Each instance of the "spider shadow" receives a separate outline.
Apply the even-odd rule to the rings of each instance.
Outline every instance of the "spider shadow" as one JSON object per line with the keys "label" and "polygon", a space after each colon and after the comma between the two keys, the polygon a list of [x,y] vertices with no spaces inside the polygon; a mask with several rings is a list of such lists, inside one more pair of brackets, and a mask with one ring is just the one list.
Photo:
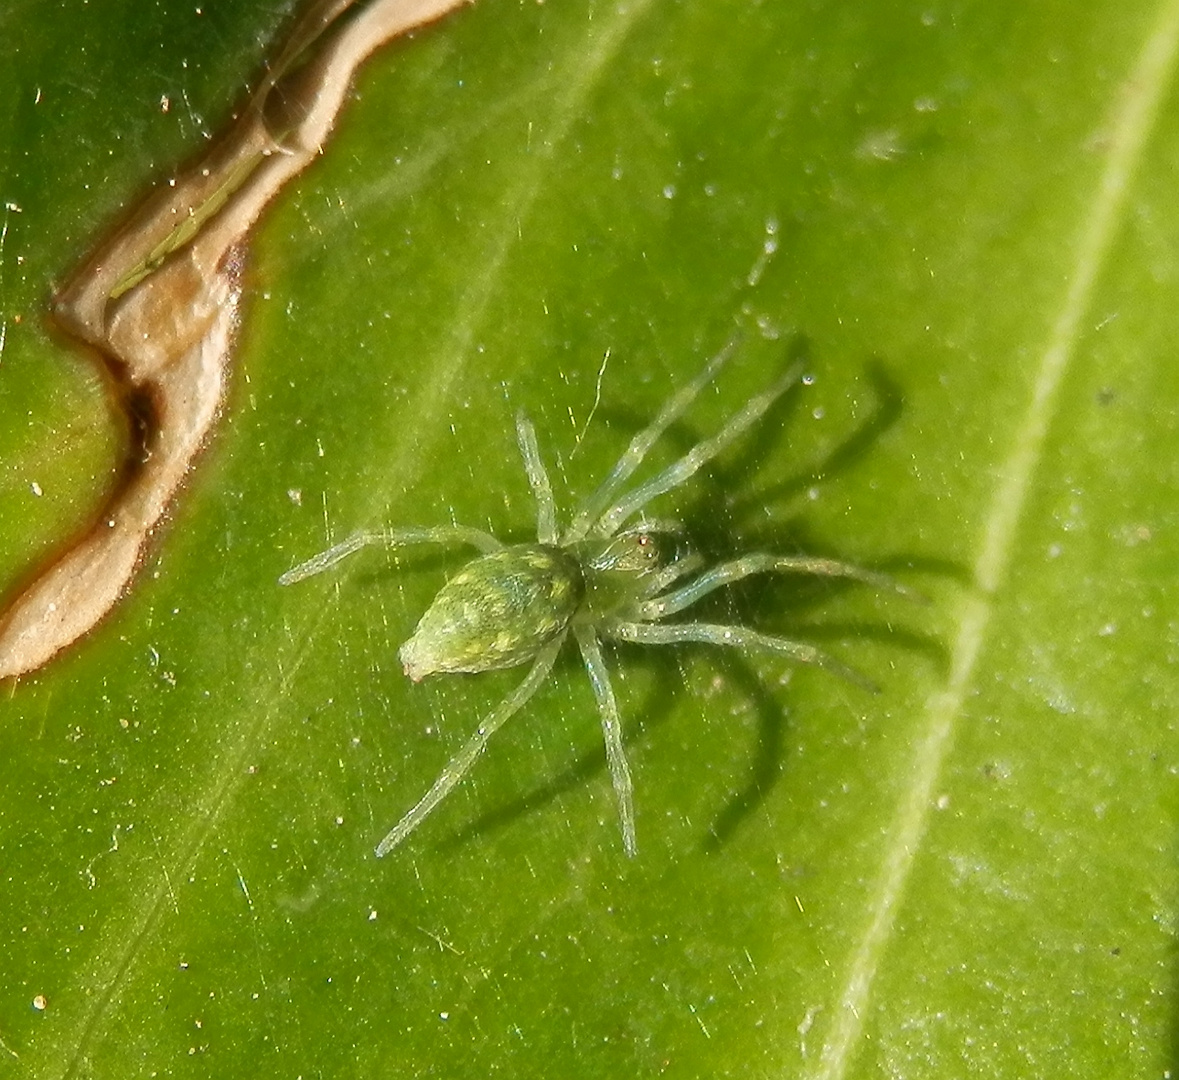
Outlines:
{"label": "spider shadow", "polygon": [[[866,367],[876,403],[866,418],[820,461],[748,493],[748,478],[761,470],[778,448],[803,387],[796,385],[770,408],[761,422],[718,462],[712,462],[692,480],[694,496],[676,516],[707,560],[715,562],[740,550],[839,556],[839,552],[823,551],[797,519],[766,525],[765,506],[798,498],[818,482],[829,480],[854,468],[903,413],[903,395],[882,364],[875,359]],[[920,654],[943,671],[949,667],[944,647],[931,637],[875,621],[815,624],[802,617],[807,609],[845,590],[865,587],[845,580],[791,576],[740,583],[692,608],[694,618],[720,611],[723,621],[744,624],[805,641],[874,640]],[[715,817],[703,849],[713,851],[723,846],[764,801],[783,770],[783,749],[788,715],[775,692],[747,658],[731,650],[703,650],[735,694],[749,703],[757,716],[757,741],[748,780]],[[626,669],[640,653],[652,683],[633,719],[623,713],[628,745],[633,746],[665,723],[683,687],[681,666],[635,646],[615,645],[610,651],[624,662],[612,666],[612,672]],[[599,744],[536,789],[484,813],[444,842],[444,847],[455,847],[488,829],[501,826],[546,804],[604,770],[606,760]],[[965,577],[959,567],[915,556],[898,555],[873,567],[886,573],[900,567]],[[699,436],[681,419],[663,435],[677,457],[699,442]],[[787,343],[785,364],[810,361],[809,340],[798,334]],[[623,410],[607,411],[621,431],[641,429],[645,421]],[[738,526],[756,510],[762,523],[750,531]],[[562,664],[573,662],[575,650],[566,650]]]}
{"label": "spider shadow", "polygon": [[[800,380],[771,405],[759,422],[719,461],[712,461],[690,481],[695,494],[691,506],[696,509],[699,522],[708,526],[708,530],[731,540],[731,533],[720,533],[715,507],[724,506],[731,521],[765,507],[795,500],[819,483],[828,482],[853,470],[887,431],[896,425],[904,412],[904,398],[900,387],[879,358],[871,357],[863,369],[872,392],[873,404],[862,422],[823,457],[785,477],[750,488],[749,478],[762,471],[789,431],[791,414],[798,409],[805,387]],[[814,367],[811,341],[801,332],[788,338],[777,366],[781,371],[797,363],[809,371]],[[671,446],[674,458],[682,455],[700,442],[700,434],[682,417],[665,431],[660,441]],[[643,417],[626,407],[602,407],[601,414],[606,425],[622,431],[638,431],[646,425]]]}
{"label": "spider shadow", "polygon": [[[720,849],[765,799],[782,772],[783,750],[789,716],[747,659],[728,653],[702,649],[736,695],[750,702],[757,715],[757,745],[748,782],[717,815],[702,846],[707,852]],[[600,743],[544,783],[481,814],[438,844],[439,849],[454,850],[489,831],[507,826],[602,775],[607,765]],[[627,667],[643,666],[652,681],[646,689],[643,703],[635,708],[636,720],[623,716],[628,750],[643,742],[668,722],[685,686],[682,663],[658,661],[640,647],[619,643],[614,650],[626,660]],[[642,789],[636,786],[636,814],[642,822]]]}
{"label": "spider shadow", "polygon": [[[729,622],[757,627],[775,635],[815,645],[839,659],[856,663],[838,647],[849,642],[868,642],[924,657],[931,666],[947,672],[950,661],[945,649],[934,637],[916,632],[892,622],[869,619],[813,621],[806,612],[829,603],[837,596],[864,587],[847,581],[777,580],[759,589],[747,583],[735,595],[723,598]],[[749,704],[757,718],[755,746],[745,784],[734,793],[715,818],[702,847],[706,852],[719,850],[762,805],[777,780],[784,774],[784,738],[789,722],[789,708],[783,705],[781,689],[768,681],[769,672],[784,665],[769,658],[763,665],[729,650],[708,650],[704,654],[728,685],[731,696]],[[880,688],[861,670],[867,686],[844,684],[852,698],[862,698],[866,705]]]}
{"label": "spider shadow", "polygon": [[[682,704],[685,681],[683,662],[690,655],[704,655],[725,685],[727,697],[751,707],[756,716],[755,745],[745,781],[715,816],[700,847],[708,854],[720,850],[767,799],[775,784],[784,774],[786,736],[791,713],[781,705],[780,694],[750,660],[739,653],[697,645],[678,648],[668,657],[664,651],[623,643],[610,643],[611,669],[617,684],[625,685],[616,672],[641,669],[647,682],[642,699],[622,710],[628,750],[647,742],[671,717],[677,705]],[[438,845],[442,850],[454,850],[488,831],[501,828],[540,809],[601,775],[607,767],[600,741],[546,782],[477,816]],[[944,651],[932,638],[875,623],[854,622],[796,625],[786,635],[810,642],[871,640],[923,653],[940,666],[949,666]],[[574,649],[564,652],[562,668],[580,668],[581,662]],[[643,799],[641,786],[636,786],[636,808],[641,821]],[[869,695],[869,690],[853,687],[851,692]],[[592,698],[586,693],[586,706],[592,711]],[[855,588],[840,581],[838,587]],[[808,606],[800,600],[796,607]]]}
{"label": "spider shadow", "polygon": [[775,784],[785,771],[785,733],[789,725],[789,713],[779,703],[762,678],[746,658],[726,652],[709,652],[709,661],[732,689],[732,693],[750,703],[757,719],[755,747],[745,783],[715,816],[700,848],[706,853],[714,853],[722,849],[764,802]]}
{"label": "spider shadow", "polygon": [[[730,514],[736,519],[754,510],[796,499],[817,484],[826,482],[850,472],[867,457],[874,445],[900,421],[904,407],[903,393],[880,359],[872,356],[865,365],[864,373],[872,391],[873,404],[867,416],[820,460],[781,479],[749,489],[749,484],[727,483],[724,488],[732,494],[727,501]],[[760,470],[783,436],[786,424],[773,427],[767,423],[761,425],[739,454],[723,472],[726,481],[753,475]],[[809,344],[803,338],[796,346],[799,359],[810,362]]]}
{"label": "spider shadow", "polygon": [[[765,523],[764,508],[799,499],[814,486],[852,471],[900,419],[905,408],[902,390],[879,358],[872,357],[864,368],[874,403],[865,418],[821,459],[769,483],[749,484],[779,448],[804,387],[797,385],[775,402],[763,418],[720,462],[713,462],[693,479],[694,498],[677,517],[710,563],[742,550],[839,556],[812,537],[797,518],[770,525],[739,528],[754,512]],[[807,609],[847,589],[865,588],[845,580],[794,575],[740,583],[692,611],[695,618],[720,607],[725,620],[809,642],[872,640],[918,655],[944,674],[949,670],[949,655],[938,639],[888,622],[814,623],[799,617]],[[787,716],[776,695],[748,659],[731,651],[706,649],[705,656],[757,714],[757,745],[747,782],[717,815],[703,845],[705,850],[718,850],[762,804],[781,773]],[[897,554],[870,567],[887,575],[901,569],[969,581],[969,573],[960,565],[915,555]],[[811,341],[800,333],[787,341],[783,366],[796,363],[812,369]],[[682,455],[700,440],[681,420],[664,435]],[[637,417],[619,423],[635,427]]]}
{"label": "spider shadow", "polygon": [[[772,575],[735,583],[709,604],[707,600],[696,610],[703,619],[715,614],[717,621],[752,626],[770,634],[815,645],[858,670],[868,683],[872,681],[847,654],[847,643],[871,643],[921,660],[942,677],[948,676],[951,661],[945,645],[934,635],[912,629],[904,623],[912,610],[919,610],[910,598],[879,593],[888,610],[887,615],[835,620],[820,614],[840,597],[871,588],[852,580],[806,575]],[[787,712],[781,704],[782,692],[768,685],[765,676],[750,659],[729,650],[709,650],[705,654],[731,684],[734,693],[750,703],[758,718],[756,748],[747,781],[718,814],[702,846],[706,852],[719,850],[766,799],[775,781],[783,774],[783,749]],[[783,524],[744,533],[743,550],[809,554],[837,559],[842,555],[812,535],[798,519],[789,519]],[[868,564],[870,569],[890,576],[919,569],[944,576],[969,577],[963,570],[944,561],[901,555]],[[869,700],[877,687],[848,686],[849,692]]]}
{"label": "spider shadow", "polygon": [[[438,845],[442,850],[454,850],[487,831],[503,827],[545,806],[572,790],[582,788],[586,782],[600,775],[607,768],[604,750],[599,740],[594,748],[583,753],[548,781],[479,815]],[[627,664],[632,667],[644,666],[653,681],[646,694],[647,702],[639,715],[644,718],[631,723],[624,712],[623,721],[627,744],[632,747],[650,732],[659,729],[670,717],[678,688],[682,688],[682,679],[673,665],[651,662],[650,651],[622,643],[606,643],[611,655],[644,655],[645,664]],[[559,668],[583,667],[575,649],[566,648],[559,663]],[[611,675],[616,684],[624,683],[616,671],[623,665],[611,665]],[[592,696],[587,686],[586,705],[593,710]],[[642,797],[636,792],[636,801]],[[592,719],[597,720],[596,710]]]}

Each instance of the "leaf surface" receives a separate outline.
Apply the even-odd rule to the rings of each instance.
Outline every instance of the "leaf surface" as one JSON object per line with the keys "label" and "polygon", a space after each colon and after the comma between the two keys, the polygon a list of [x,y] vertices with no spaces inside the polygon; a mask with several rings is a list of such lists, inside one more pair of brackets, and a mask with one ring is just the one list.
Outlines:
{"label": "leaf surface", "polygon": [[[4,782],[0,791],[0,1076],[741,1076],[1160,1075],[1173,1064],[1178,640],[1175,620],[1179,231],[1175,57],[1179,4],[584,4],[481,3],[375,57],[323,158],[264,220],[251,255],[239,355],[222,423],[130,595],[79,648],[3,693]],[[590,685],[571,649],[546,688],[496,738],[466,784],[392,857],[371,850],[521,672],[408,682],[395,652],[462,553],[359,554],[332,574],[280,589],[278,575],[358,527],[465,523],[516,541],[535,535],[535,516],[511,421],[517,407],[531,414],[565,514],[604,475],[633,435],[730,335],[738,317],[761,328],[654,455],[653,468],[706,435],[799,355],[813,376],[747,441],[652,510],[682,519],[712,558],[743,550],[813,551],[884,569],[930,596],[928,608],[842,582],[762,581],[707,606],[707,614],[818,643],[883,686],[878,696],[772,657],[629,647],[609,651],[635,772],[639,857],[624,858]],[[10,591],[88,520],[113,478],[125,437],[93,360],[66,351],[43,317],[52,289],[114,220],[227,118],[291,13],[265,4],[60,3],[8,7],[0,121],[0,587]]]}

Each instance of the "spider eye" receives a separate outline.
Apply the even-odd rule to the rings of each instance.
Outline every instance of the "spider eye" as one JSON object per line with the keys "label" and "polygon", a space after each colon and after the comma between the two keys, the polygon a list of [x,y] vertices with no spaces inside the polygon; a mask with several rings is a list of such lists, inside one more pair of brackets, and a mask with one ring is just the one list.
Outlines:
{"label": "spider eye", "polygon": [[639,557],[648,564],[659,560],[662,554],[660,546],[651,534],[643,533],[636,537]]}
{"label": "spider eye", "polygon": [[609,540],[601,547],[589,553],[586,561],[588,569],[608,573],[619,573],[627,576],[646,575],[659,567],[666,559],[666,545],[661,542],[657,534],[646,531],[625,533]]}

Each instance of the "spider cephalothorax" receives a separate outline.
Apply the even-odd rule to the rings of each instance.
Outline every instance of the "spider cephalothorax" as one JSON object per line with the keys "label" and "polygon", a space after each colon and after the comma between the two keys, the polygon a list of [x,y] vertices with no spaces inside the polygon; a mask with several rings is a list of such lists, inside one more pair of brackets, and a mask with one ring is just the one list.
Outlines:
{"label": "spider cephalothorax", "polygon": [[444,585],[399,654],[406,674],[415,682],[434,673],[477,672],[533,664],[523,682],[479,723],[476,731],[443,770],[431,788],[376,847],[380,857],[404,840],[460,781],[496,730],[528,701],[546,679],[565,639],[573,634],[585,662],[601,716],[608,765],[616,795],[625,849],[632,855],[636,846],[631,778],[623,747],[619,712],[600,644],[602,638],[646,644],[703,643],[778,653],[796,661],[821,665],[852,681],[867,682],[854,671],[811,645],[737,626],[697,622],[664,622],[715,590],[757,573],[794,572],[843,577],[905,592],[886,576],[830,559],[751,553],[710,567],[686,545],[674,524],[646,522],[628,525],[652,499],[680,485],[757,422],[776,399],[800,378],[800,365],[793,366],[764,391],[752,398],[715,433],[651,478],[628,491],[622,489],[659,437],[686,409],[732,353],[733,341],[672,397],[648,427],[637,434],[602,484],[583,502],[564,531],[558,528],[556,506],[531,423],[521,411],[516,418],[517,437],[537,507],[537,542],[507,546],[489,534],[463,525],[359,532],[281,576],[284,586],[321,572],[370,543],[398,546],[421,543],[469,544],[482,552]]}

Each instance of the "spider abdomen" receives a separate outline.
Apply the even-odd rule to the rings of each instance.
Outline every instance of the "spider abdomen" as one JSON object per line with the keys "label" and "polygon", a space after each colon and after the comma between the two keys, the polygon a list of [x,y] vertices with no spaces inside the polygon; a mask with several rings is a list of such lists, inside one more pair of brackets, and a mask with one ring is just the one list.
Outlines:
{"label": "spider abdomen", "polygon": [[474,559],[445,584],[419,622],[412,636],[398,651],[406,675],[416,682],[431,674],[443,672],[478,672],[511,667],[534,659],[540,649],[567,628],[585,593],[581,569],[575,557],[555,546],[534,544],[509,547]]}

